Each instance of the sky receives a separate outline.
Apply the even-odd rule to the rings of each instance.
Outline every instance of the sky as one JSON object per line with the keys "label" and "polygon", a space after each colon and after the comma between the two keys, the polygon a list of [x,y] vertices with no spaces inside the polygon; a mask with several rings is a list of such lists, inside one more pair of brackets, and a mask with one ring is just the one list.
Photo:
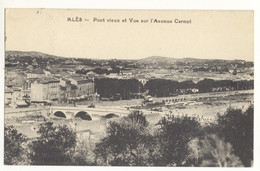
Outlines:
{"label": "sky", "polygon": [[[5,19],[6,25],[5,31],[6,35],[6,50],[31,51],[37,51],[54,55],[66,57],[92,58],[101,59],[138,59],[153,56],[160,56],[178,58],[183,58],[188,57],[206,59],[238,59],[254,61],[254,15],[253,11],[192,11],[150,10],[76,10],[54,9],[6,9],[6,15]],[[172,23],[152,23],[151,19],[165,20],[172,21]],[[174,23],[174,19],[191,21],[191,23]],[[118,20],[121,22],[106,22],[109,18]],[[77,16],[79,22],[68,21],[68,18],[76,20]],[[131,23],[130,18],[140,22]],[[148,20],[148,23],[141,23],[141,20]],[[93,20],[97,18],[99,22]],[[122,21],[126,19],[126,23]]]}

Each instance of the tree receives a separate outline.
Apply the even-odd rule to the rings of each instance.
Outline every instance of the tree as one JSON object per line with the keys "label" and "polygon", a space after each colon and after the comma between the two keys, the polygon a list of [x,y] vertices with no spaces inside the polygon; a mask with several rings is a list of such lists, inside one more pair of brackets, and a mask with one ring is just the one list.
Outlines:
{"label": "tree", "polygon": [[174,94],[176,93],[176,89],[180,87],[178,81],[169,80],[161,79],[150,79],[150,80],[146,82],[145,87],[146,90],[148,90],[149,94],[153,96],[162,97],[170,96],[170,94]]}
{"label": "tree", "polygon": [[160,165],[165,166],[165,165],[174,166],[181,166],[185,165],[187,157],[188,157],[189,153],[188,147],[188,143],[195,138],[199,136],[200,132],[200,124],[195,120],[191,120],[188,118],[176,118],[173,116],[169,116],[165,117],[158,123],[160,132],[159,133],[159,139],[161,155],[162,157],[158,160],[156,165]]}
{"label": "tree", "polygon": [[22,163],[25,158],[24,153],[25,155],[25,148],[24,148],[26,140],[27,140],[26,136],[25,136],[20,133],[18,133],[16,129],[12,126],[8,126],[4,128],[4,163],[7,165],[16,165]]}
{"label": "tree", "polygon": [[197,88],[200,90],[198,91],[202,93],[207,92],[211,92],[213,87],[215,87],[216,83],[216,81],[212,79],[208,79],[204,78],[206,79],[199,81],[197,84]]}
{"label": "tree", "polygon": [[72,159],[72,165],[82,166],[86,166],[93,165],[94,163],[94,154],[92,149],[94,148],[94,144],[90,143],[88,140],[84,139],[77,139],[77,143],[75,148],[75,152]]}
{"label": "tree", "polygon": [[136,93],[143,92],[143,87],[142,83],[135,79],[114,79],[106,78],[102,78],[100,79],[96,79],[95,82],[95,88],[98,94],[100,94],[101,97],[105,97],[110,98],[115,96],[120,93],[120,97],[124,100],[126,100],[130,98],[130,94],[132,93]]}
{"label": "tree", "polygon": [[219,135],[223,137],[227,142],[231,143],[234,149],[234,154],[238,156],[242,162],[244,166],[249,167],[250,167],[253,159],[253,113],[254,109],[252,105],[244,112],[240,109],[235,109],[229,108],[224,115],[218,115],[217,122],[219,131]]}
{"label": "tree", "polygon": [[131,123],[132,125],[133,126],[137,128],[137,127],[142,128],[146,128],[149,124],[144,115],[141,111],[136,110],[136,111],[131,112],[125,119]]}
{"label": "tree", "polygon": [[31,143],[30,147],[32,151],[31,152],[30,157],[33,165],[71,165],[72,163],[72,159],[75,148],[76,142],[76,134],[65,125],[63,126],[53,126],[53,122],[46,122],[42,124],[41,123],[38,133],[41,136]]}
{"label": "tree", "polygon": [[149,159],[150,154],[152,151],[151,147],[153,147],[153,138],[147,132],[146,128],[148,124],[145,117],[140,111],[135,111],[128,116],[124,118],[118,122],[114,121],[110,122],[110,123],[107,129],[107,136],[97,143],[94,151],[96,155],[96,163],[99,165],[107,165],[128,166],[137,166],[148,165],[150,164]]}
{"label": "tree", "polygon": [[200,150],[199,149],[200,156],[202,159],[201,165],[199,166],[208,167],[243,167],[242,163],[239,158],[235,155],[234,155],[232,146],[230,143],[226,142],[222,139],[221,139],[215,134],[209,134],[211,135],[207,135],[203,140],[202,139],[198,145]]}

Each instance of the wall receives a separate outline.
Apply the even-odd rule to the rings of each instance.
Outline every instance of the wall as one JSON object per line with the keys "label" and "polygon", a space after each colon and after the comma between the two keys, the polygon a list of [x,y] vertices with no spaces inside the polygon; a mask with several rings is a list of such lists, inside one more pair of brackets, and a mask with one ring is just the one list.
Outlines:
{"label": "wall", "polygon": [[32,83],[31,86],[31,101],[43,101],[43,88],[42,84],[34,83]]}

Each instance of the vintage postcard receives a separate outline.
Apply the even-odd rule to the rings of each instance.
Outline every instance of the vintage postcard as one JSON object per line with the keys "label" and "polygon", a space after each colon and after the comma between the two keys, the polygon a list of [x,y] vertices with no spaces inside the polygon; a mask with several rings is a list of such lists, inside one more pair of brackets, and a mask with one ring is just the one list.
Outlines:
{"label": "vintage postcard", "polygon": [[16,9],[6,8],[5,13],[5,72],[4,95],[4,165],[101,166],[131,166],[208,167],[254,167],[253,129],[254,117],[254,11],[247,11],[159,10],[90,10],[68,9]]}

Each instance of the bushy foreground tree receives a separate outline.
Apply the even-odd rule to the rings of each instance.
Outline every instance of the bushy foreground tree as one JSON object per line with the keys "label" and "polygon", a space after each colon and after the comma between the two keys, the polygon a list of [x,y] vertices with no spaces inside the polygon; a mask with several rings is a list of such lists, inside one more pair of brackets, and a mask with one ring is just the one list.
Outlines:
{"label": "bushy foreground tree", "polygon": [[100,142],[96,144],[95,152],[96,156],[96,163],[99,165],[107,165],[128,166],[136,166],[149,165],[149,154],[152,152],[148,150],[150,150],[152,146],[152,138],[147,131],[148,121],[147,123],[145,116],[140,111],[135,111],[126,117],[119,121],[121,122],[111,121],[107,129],[107,137],[103,138]]}
{"label": "bushy foreground tree", "polygon": [[36,139],[38,140],[33,141],[30,146],[31,152],[30,157],[32,166],[33,165],[72,165],[72,159],[76,144],[76,134],[65,125],[63,126],[54,126],[52,122],[46,122],[42,124],[41,124],[38,132],[41,136]]}
{"label": "bushy foreground tree", "polygon": [[[76,142],[76,133],[66,126],[54,126],[52,122],[46,122],[40,125],[38,132],[40,136],[29,144],[29,146],[26,145],[26,137],[19,133],[12,127],[5,127],[5,143],[4,160],[5,164],[22,164],[45,165],[101,165],[124,166],[201,166],[224,167],[237,167],[244,166],[248,167],[252,166],[253,156],[253,113],[254,109],[252,105],[244,112],[239,109],[234,109],[230,108],[222,115],[218,115],[215,124],[203,126],[197,121],[189,118],[176,118],[173,116],[166,116],[161,119],[153,130],[150,130],[149,124],[144,114],[139,111],[134,111],[126,117],[110,122],[107,128],[107,136],[100,140],[94,147],[89,145],[84,142]],[[26,155],[25,151],[29,152]]]}
{"label": "bushy foreground tree", "polygon": [[176,118],[173,116],[167,116],[169,117],[165,117],[158,123],[159,127],[158,142],[160,145],[160,152],[161,157],[157,160],[155,165],[164,166],[183,166],[187,165],[187,159],[189,155],[189,149],[188,151],[189,142],[197,137],[199,137],[201,128],[199,123],[195,120],[191,120],[187,118]]}
{"label": "bushy foreground tree", "polygon": [[200,157],[202,160],[200,166],[205,167],[203,166],[210,167],[242,167],[243,165],[239,158],[233,153],[233,149],[231,144],[229,142],[225,142],[224,140],[219,138],[216,134],[210,134],[200,141],[197,147],[199,148],[200,152]]}
{"label": "bushy foreground tree", "polygon": [[161,119],[157,126],[157,131],[151,133],[148,129],[145,117],[142,113],[135,112],[118,122],[112,121],[107,129],[107,136],[98,143],[95,148],[96,160],[99,165],[132,165],[140,166],[144,165],[149,166],[204,166],[227,167],[232,167],[251,166],[253,158],[253,107],[249,107],[246,112],[236,109],[228,109],[226,113],[222,115],[218,115],[216,124],[210,124],[203,127],[198,121],[187,118],[176,118],[173,116],[168,116]]}
{"label": "bushy foreground tree", "polygon": [[190,156],[189,160],[192,161],[195,166],[206,166],[229,167],[239,167],[243,166],[248,167],[252,166],[253,160],[253,113],[254,109],[252,105],[244,112],[240,109],[228,108],[224,114],[218,114],[216,123],[208,125],[203,127],[203,132],[204,138],[198,138],[194,145],[190,143]]}
{"label": "bushy foreground tree", "polygon": [[4,128],[4,164],[9,165],[13,165],[22,164],[26,159],[25,153],[26,153],[24,146],[26,145],[26,137],[20,133],[18,133],[16,129],[12,126],[8,126]]}
{"label": "bushy foreground tree", "polygon": [[249,167],[252,165],[253,157],[253,118],[254,108],[255,107],[251,106],[244,112],[240,109],[235,109],[231,108],[227,109],[227,112],[223,115],[219,115],[217,119],[217,122],[218,134],[224,138],[227,142],[231,143],[234,149],[234,154],[238,156],[242,162],[244,166]]}
{"label": "bushy foreground tree", "polygon": [[147,128],[148,124],[144,115],[140,112],[136,111],[119,122],[112,121],[107,129],[107,136],[96,145],[95,153],[97,158],[97,163],[102,165],[107,164],[105,165],[149,166],[153,165],[155,166],[178,165],[184,165],[186,159],[188,155],[188,142],[198,135],[199,131],[199,122],[192,120],[184,120],[171,117],[162,119],[158,125],[159,129],[155,135],[150,134]]}
{"label": "bushy foreground tree", "polygon": [[77,139],[77,143],[75,148],[75,152],[72,159],[72,163],[73,165],[82,166],[87,166],[94,165],[94,157],[95,159],[93,152],[94,145],[85,139]]}

